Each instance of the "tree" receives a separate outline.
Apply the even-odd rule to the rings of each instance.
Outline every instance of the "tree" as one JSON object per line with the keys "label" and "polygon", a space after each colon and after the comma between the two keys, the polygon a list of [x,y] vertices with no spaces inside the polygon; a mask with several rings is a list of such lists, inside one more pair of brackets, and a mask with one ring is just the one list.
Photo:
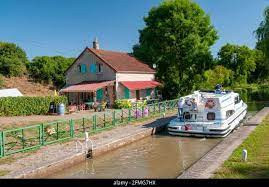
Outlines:
{"label": "tree", "polygon": [[27,58],[26,54],[23,49],[22,49],[18,46],[16,44],[10,43],[0,42],[0,73],[6,76],[21,76],[27,73],[27,71],[26,67],[29,62]]}
{"label": "tree", "polygon": [[229,44],[225,44],[220,50],[218,54],[219,60],[219,64],[233,71],[236,82],[241,83],[247,83],[250,74],[255,71],[256,64],[255,61],[255,51],[251,49],[250,49],[246,46],[242,46]]}
{"label": "tree", "polygon": [[255,78],[258,78],[260,80],[264,80],[269,79],[269,5],[264,11],[264,19],[260,24],[258,28],[255,32],[257,40],[256,47],[257,50],[261,50],[263,53],[262,55],[259,51],[258,54],[259,60],[257,64],[257,70],[254,77],[257,76],[259,76]]}
{"label": "tree", "polygon": [[56,56],[50,57],[46,56],[43,56],[39,57],[35,57],[29,65],[29,72],[31,77],[38,81],[40,81],[48,83],[52,82],[56,87],[61,87],[64,85],[65,81],[65,76],[64,74],[66,70],[71,64],[74,60],[74,58],[67,58],[60,56]]}
{"label": "tree", "polygon": [[258,49],[254,50],[254,54],[255,62],[256,66],[255,71],[251,72],[249,79],[250,82],[253,83],[261,82],[261,83],[269,79],[269,64],[267,62],[266,58],[264,54],[261,50],[256,50]]}
{"label": "tree", "polygon": [[200,73],[212,66],[213,59],[209,49],[217,39],[217,32],[211,24],[210,22],[210,18],[199,6],[199,5],[190,0],[172,0],[162,2],[159,7],[152,8],[149,13],[144,19],[146,25],[144,29],[139,31],[140,35],[138,44],[133,47],[133,52],[134,56],[150,65],[156,64],[157,66],[156,78],[164,83],[164,97],[167,98],[177,97],[179,93],[183,94],[191,90],[192,86],[193,76]]}
{"label": "tree", "polygon": [[200,86],[200,88],[207,89],[214,89],[215,85],[220,84],[225,87],[227,86],[231,86],[233,82],[233,77],[234,73],[233,71],[226,68],[223,66],[219,65],[212,69],[208,70],[204,72],[203,76],[204,80]]}
{"label": "tree", "polygon": [[257,40],[258,40],[257,44],[257,48],[262,50],[266,55],[268,58],[269,56],[269,6],[265,8],[264,13],[264,19],[260,24],[257,30],[255,31]]}

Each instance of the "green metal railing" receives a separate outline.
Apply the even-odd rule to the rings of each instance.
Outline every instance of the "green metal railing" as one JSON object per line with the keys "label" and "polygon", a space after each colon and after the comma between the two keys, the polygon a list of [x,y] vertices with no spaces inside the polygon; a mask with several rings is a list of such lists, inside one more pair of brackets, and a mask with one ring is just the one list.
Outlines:
{"label": "green metal railing", "polygon": [[138,107],[138,106],[127,109],[114,110],[110,113],[106,112],[102,114],[95,114],[91,117],[78,119],[64,120],[46,123],[19,128],[0,131],[0,158],[8,155],[33,149],[36,149],[42,146],[74,138],[75,137],[83,137],[85,132],[89,132],[91,134],[102,131],[106,129],[112,128],[119,125],[125,125],[132,121],[149,117],[169,111],[173,110],[177,108],[177,98],[176,100],[172,100],[149,104],[147,105]]}

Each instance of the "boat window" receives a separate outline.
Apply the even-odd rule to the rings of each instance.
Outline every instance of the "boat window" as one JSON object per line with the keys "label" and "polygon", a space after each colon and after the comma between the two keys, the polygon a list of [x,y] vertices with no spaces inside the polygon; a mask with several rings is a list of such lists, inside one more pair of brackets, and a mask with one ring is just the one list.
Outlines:
{"label": "boat window", "polygon": [[234,103],[237,104],[240,102],[240,98],[241,97],[237,96],[236,95]]}
{"label": "boat window", "polygon": [[214,112],[211,112],[207,113],[207,120],[215,120],[215,113]]}
{"label": "boat window", "polygon": [[234,110],[229,110],[227,111],[226,112],[226,118],[230,118],[229,117],[234,114]]}
{"label": "boat window", "polygon": [[183,118],[188,120],[191,119],[191,114],[188,112],[184,112],[183,116],[185,117]]}

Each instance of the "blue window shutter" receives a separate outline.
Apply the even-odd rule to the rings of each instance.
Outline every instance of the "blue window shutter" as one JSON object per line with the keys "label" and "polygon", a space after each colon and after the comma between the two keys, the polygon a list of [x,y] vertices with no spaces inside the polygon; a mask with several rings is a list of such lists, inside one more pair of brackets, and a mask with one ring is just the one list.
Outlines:
{"label": "blue window shutter", "polygon": [[96,73],[96,65],[95,64],[91,64],[90,67],[90,72],[92,73]]}
{"label": "blue window shutter", "polygon": [[102,100],[103,98],[103,89],[99,89],[98,91],[97,89],[97,100]]}
{"label": "blue window shutter", "polygon": [[86,73],[87,69],[85,64],[82,64],[81,67],[81,71],[82,73]]}
{"label": "blue window shutter", "polygon": [[129,89],[125,87],[124,91],[125,99],[129,99],[130,97],[130,93]]}

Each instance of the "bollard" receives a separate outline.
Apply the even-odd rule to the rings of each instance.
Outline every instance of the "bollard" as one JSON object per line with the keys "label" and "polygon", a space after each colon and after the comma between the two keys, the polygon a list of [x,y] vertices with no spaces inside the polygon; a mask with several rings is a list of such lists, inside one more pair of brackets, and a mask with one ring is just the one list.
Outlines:
{"label": "bollard", "polygon": [[245,163],[247,160],[247,150],[245,149],[243,149],[242,154],[242,159]]}

